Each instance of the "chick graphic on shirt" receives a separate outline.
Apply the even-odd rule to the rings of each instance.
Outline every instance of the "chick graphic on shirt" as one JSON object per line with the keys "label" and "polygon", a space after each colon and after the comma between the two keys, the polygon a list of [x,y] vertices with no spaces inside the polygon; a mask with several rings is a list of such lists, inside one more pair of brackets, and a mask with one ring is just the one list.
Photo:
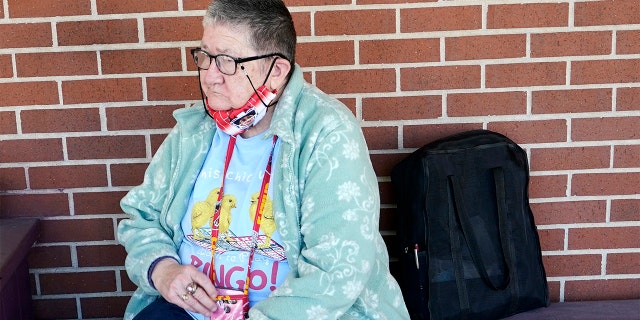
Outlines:
{"label": "chick graphic on shirt", "polygon": [[236,208],[236,197],[232,195],[224,195],[221,201],[220,208],[220,212],[218,229],[220,235],[224,235],[224,239],[228,241],[230,238],[229,231],[231,223],[231,209]]}
{"label": "chick graphic on shirt", "polygon": [[208,221],[213,217],[215,210],[215,205],[218,199],[220,191],[220,188],[215,188],[210,192],[205,200],[197,202],[193,205],[191,217],[191,225],[193,237],[196,240],[203,240],[205,236],[201,229],[202,229]]}
{"label": "chick graphic on shirt", "polygon": [[[260,229],[265,233],[266,237],[264,242],[257,247],[261,248],[269,248],[271,244],[271,238],[273,234],[276,230],[276,226],[273,214],[273,210],[272,201],[269,196],[265,194],[264,196],[262,205],[263,205],[262,217],[260,225]],[[260,192],[255,192],[257,193],[252,194],[250,200],[251,206],[250,204],[249,212],[251,221],[255,220],[255,215],[257,211],[258,201]]]}

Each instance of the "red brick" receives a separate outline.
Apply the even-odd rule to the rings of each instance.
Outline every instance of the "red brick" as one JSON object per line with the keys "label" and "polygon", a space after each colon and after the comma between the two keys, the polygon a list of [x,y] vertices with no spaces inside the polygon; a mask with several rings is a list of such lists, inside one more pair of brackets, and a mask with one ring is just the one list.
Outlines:
{"label": "red brick", "polygon": [[565,120],[541,120],[537,121],[530,121],[522,122],[518,121],[500,122],[490,122],[488,125],[488,129],[494,131],[499,132],[509,137],[517,143],[534,143],[557,142],[563,142],[567,140],[567,125]]}
{"label": "red brick", "polygon": [[42,81],[40,82],[20,82],[0,83],[0,92],[3,92],[0,96],[0,106],[16,106],[39,105],[50,105],[59,103],[58,90],[56,82],[50,81]]}
{"label": "red brick", "polygon": [[375,172],[377,176],[389,176],[394,165],[399,162],[408,155],[404,154],[371,154],[370,156],[373,166]]}
{"label": "red brick", "polygon": [[94,136],[92,137],[75,137],[67,139],[67,144],[69,159],[74,160],[97,159],[141,158],[146,157],[146,145],[144,136]]}
{"label": "red brick", "polygon": [[[358,0],[357,4],[397,4],[416,3],[437,2],[437,0]],[[346,2],[347,5],[351,2]]]}
{"label": "red brick", "polygon": [[115,271],[94,271],[92,272],[58,273],[52,274],[43,273],[39,275],[41,291],[43,295],[56,294],[72,294],[87,293],[112,292],[116,291]]}
{"label": "red brick", "polygon": [[617,98],[616,109],[619,111],[623,111],[640,110],[640,87],[633,87],[629,88],[617,88]]}
{"label": "red brick", "polygon": [[[182,70],[181,54],[181,50],[177,48],[167,48],[163,49],[120,50],[115,50],[101,51],[100,56],[101,56],[102,72],[106,74],[146,73],[171,72]],[[144,5],[149,5],[145,1]],[[190,58],[189,62],[193,62]]]}
{"label": "red brick", "polygon": [[640,172],[630,172],[628,173],[604,173],[582,174],[574,174],[572,181],[572,195],[578,196],[597,195],[635,195],[640,194]]}
{"label": "red brick", "polygon": [[395,126],[381,126],[379,127],[366,127],[362,128],[364,135],[366,139],[367,145],[370,150],[375,150],[398,149],[398,128]]}
{"label": "red brick", "polygon": [[575,201],[555,202],[533,203],[530,205],[535,217],[535,221],[537,225],[567,224],[584,223],[593,223],[606,222],[606,201]]}
{"label": "red brick", "polygon": [[615,222],[616,221],[640,221],[640,199],[622,199],[618,200],[611,200],[610,220]]}
{"label": "red brick", "polygon": [[147,78],[148,101],[154,101],[179,100],[200,100],[201,98],[198,79],[197,76],[173,76],[169,77],[153,77]]}
{"label": "red brick", "polygon": [[531,162],[530,169],[533,171],[559,170],[593,169],[604,168],[609,168],[610,160],[610,146],[599,146],[597,147],[580,147],[558,148],[533,148],[531,151]]}
{"label": "red brick", "polygon": [[569,6],[565,3],[532,3],[530,4],[511,4],[489,5],[487,16],[487,28],[492,29],[519,28],[559,27],[564,26],[568,26],[569,16]]}
{"label": "red brick", "polygon": [[42,167],[34,167],[29,169],[30,186],[34,189],[47,189],[70,188],[103,187],[107,186],[106,166],[102,165],[62,165],[64,166]]}
{"label": "red brick", "polygon": [[564,250],[564,245],[565,233],[564,229],[545,229],[543,230],[538,230],[538,233],[542,251],[559,251]]}
{"label": "red brick", "polygon": [[601,269],[602,255],[598,254],[586,254],[584,255],[552,255],[543,257],[543,262],[545,267],[546,275],[549,277],[572,276],[601,275]]}
{"label": "red brick", "polygon": [[[397,218],[398,214],[396,208],[381,208],[380,217],[380,230],[382,231],[384,230],[389,231],[396,230]],[[386,190],[381,193],[381,199],[386,198],[390,196],[382,197],[384,194],[388,195],[393,193],[391,190],[391,182],[385,183],[379,183],[379,190]],[[394,202],[388,201],[383,201],[380,203],[387,204]]]}
{"label": "red brick", "polygon": [[69,202],[67,193],[45,194],[26,194],[18,194],[0,195],[2,205],[0,208],[0,217],[5,218],[28,217],[66,216],[70,215],[69,208]]}
{"label": "red brick", "polygon": [[480,93],[468,93],[456,94],[454,93],[447,95],[447,115],[451,117],[484,116],[493,115],[507,115],[526,114],[527,110],[527,97],[526,92],[484,92]]}
{"label": "red brick", "polygon": [[491,88],[512,87],[527,87],[534,86],[561,85],[566,83],[566,79],[565,75],[566,69],[566,62],[534,62],[532,63],[519,63],[513,64],[491,65],[486,65],[486,86]]}
{"label": "red brick", "polygon": [[618,60],[604,60],[582,61],[576,61],[572,62],[571,73],[571,84],[587,84],[610,83],[631,83],[640,82],[640,73],[636,71],[640,69],[640,59],[620,59]]}
{"label": "red brick", "polygon": [[80,301],[83,317],[87,319],[102,318],[121,318],[124,313],[130,299],[128,296],[115,296],[111,297],[107,296],[100,296],[102,297],[81,298]]}
{"label": "red brick", "polygon": [[640,123],[640,117],[631,117],[597,118],[593,118],[573,119],[571,136],[573,141],[596,141],[638,139],[640,138],[640,126],[637,125]]}
{"label": "red brick", "polygon": [[184,107],[180,105],[156,105],[152,106],[123,107],[113,108],[106,108],[107,122],[108,131],[148,129],[153,129],[170,128],[174,126],[176,122],[172,115],[174,110]]}
{"label": "red brick", "polygon": [[326,66],[347,65],[351,65],[355,64],[354,47],[354,43],[351,41],[333,41],[331,42],[321,42],[299,43],[296,49],[296,62],[305,67]]}
{"label": "red brick", "polygon": [[206,10],[210,2],[209,0],[183,0],[183,9],[186,10]]}
{"label": "red brick", "polygon": [[623,30],[617,31],[616,44],[617,48],[615,53],[622,54],[636,54],[640,53],[640,30]]}
{"label": "red brick", "polygon": [[[395,70],[391,69],[359,69],[357,70],[318,71],[316,74],[316,85],[322,90],[330,94],[351,93],[389,92],[395,91],[396,85],[395,74]],[[377,81],[370,81],[374,79]]]}
{"label": "red brick", "polygon": [[140,78],[123,78],[121,79],[106,79],[82,80],[62,81],[62,88],[64,104],[98,103],[124,101],[138,101],[142,100],[142,83]]}
{"label": "red brick", "polygon": [[636,168],[640,167],[640,145],[620,145],[614,147],[614,167],[619,168]]}
{"label": "red brick", "polygon": [[640,253],[609,253],[607,256],[606,270],[606,274],[640,274],[640,268]]}
{"label": "red brick", "polygon": [[574,280],[565,282],[565,290],[564,297],[565,301],[609,300],[614,300],[637,299],[640,297],[640,278],[632,279],[620,279]]}
{"label": "red brick", "polygon": [[90,192],[88,193],[77,193],[73,194],[74,208],[75,215],[83,215],[118,214],[123,213],[119,203],[126,193],[127,192]]}
{"label": "red brick", "polygon": [[59,76],[82,75],[94,75],[98,74],[97,56],[95,52],[40,52],[34,53],[16,54],[16,69],[19,77]]}
{"label": "red brick", "polygon": [[287,1],[283,1],[286,3],[287,7],[298,6],[313,6],[328,5],[351,4],[351,0],[285,0]]}
{"label": "red brick", "polygon": [[574,14],[574,22],[575,26],[615,25],[626,24],[640,24],[640,16],[638,13],[640,9],[640,3],[636,0],[609,0],[607,1],[583,2],[575,3]]}
{"label": "red brick", "polygon": [[298,37],[303,36],[312,36],[311,29],[311,16],[309,12],[290,12],[293,20],[295,30]]}
{"label": "red brick", "polygon": [[21,112],[22,130],[25,133],[40,133],[63,132],[79,132],[100,131],[101,127],[99,110],[95,108],[77,108],[73,109],[56,109],[34,110],[26,110]]}
{"label": "red brick", "polygon": [[28,258],[28,264],[30,268],[51,268],[72,267],[71,250],[69,246],[41,246],[37,247],[33,247],[30,251]]}
{"label": "red brick", "polygon": [[452,89],[460,89],[479,88],[481,84],[481,71],[480,66],[443,66],[404,68],[400,69],[401,77],[401,91],[443,90]]}
{"label": "red brick", "polygon": [[35,319],[77,319],[78,315],[76,299],[74,298],[67,298],[63,299],[33,299],[33,311]]}
{"label": "red brick", "polygon": [[0,190],[6,191],[7,190],[22,190],[27,188],[25,172],[24,168],[0,168]]}
{"label": "red brick", "polygon": [[92,241],[115,240],[114,233],[113,219],[100,219],[94,218],[92,219],[76,219],[54,220],[42,220],[40,223],[40,236],[39,243],[60,242],[73,242]]}
{"label": "red brick", "polygon": [[573,89],[571,90],[553,90],[533,91],[532,98],[532,112],[535,114],[558,113],[604,112],[612,110],[612,89]]}
{"label": "red brick", "polygon": [[194,16],[192,17],[174,17],[152,18],[145,18],[143,22],[144,24],[144,34],[146,42],[158,42],[181,41],[197,41],[201,40],[203,27],[202,26],[202,16]]}
{"label": "red brick", "polygon": [[444,124],[422,125],[405,125],[403,128],[403,148],[419,148],[428,143],[453,134],[469,130],[482,129],[482,124],[478,123],[457,123],[453,124]]}
{"label": "red brick", "polygon": [[548,286],[549,292],[550,302],[555,303],[559,302],[560,300],[560,292],[561,288],[560,283],[559,281],[553,281],[547,280],[548,282]]}
{"label": "red brick", "polygon": [[121,1],[97,0],[96,5],[98,14],[113,14],[136,13],[149,12],[172,11],[178,11],[178,6],[176,1],[172,0],[156,0],[140,2],[138,1]]}
{"label": "red brick", "polygon": [[93,246],[77,246],[78,264],[79,267],[91,267],[114,266],[123,266],[127,254],[123,246],[119,245],[97,245]]}
{"label": "red brick", "polygon": [[553,33],[531,34],[531,57],[554,57],[575,56],[598,55],[606,55],[612,53],[612,33],[609,31],[595,32],[567,32]]}
{"label": "red brick", "polygon": [[319,11],[315,13],[315,35],[319,36],[334,35],[353,35],[376,34],[387,34],[396,32],[396,18],[395,10],[361,10]]}
{"label": "red brick", "polygon": [[473,6],[447,6],[428,8],[422,8],[400,9],[400,20],[401,22],[400,29],[402,33],[408,33],[438,31],[461,30],[477,30],[482,28],[482,7],[478,5]]}
{"label": "red brick", "polygon": [[359,50],[360,64],[380,64],[407,63],[434,62],[440,60],[440,46],[439,39],[390,39],[388,40],[378,40],[360,41]]}
{"label": "red brick", "polygon": [[440,96],[426,95],[418,96],[392,97],[362,98],[362,119],[366,121],[402,120],[423,119],[434,119],[442,116],[442,99]]}
{"label": "red brick", "polygon": [[43,0],[39,1],[17,0],[8,0],[9,14],[11,18],[53,17],[60,16],[85,15],[91,15],[91,5],[89,0]]}
{"label": "red brick", "polygon": [[161,144],[165,139],[166,138],[166,134],[152,134],[150,138],[151,142],[151,146],[152,154],[153,156]]}
{"label": "red brick", "polygon": [[16,134],[17,132],[16,115],[14,112],[9,111],[7,112],[0,112],[0,134]]}
{"label": "red brick", "polygon": [[62,46],[102,44],[135,43],[139,42],[138,35],[138,28],[136,19],[124,19],[122,20],[100,20],[80,21],[58,22],[57,27],[58,43]]}
{"label": "red brick", "polygon": [[53,42],[51,23],[21,23],[19,24],[0,24],[0,33],[2,36],[0,39],[0,49],[5,48],[15,48],[38,47],[47,47],[52,46]]}
{"label": "red brick", "polygon": [[122,292],[123,291],[134,291],[139,287],[131,281],[126,271],[121,271],[120,275],[121,279]]}
{"label": "red brick", "polygon": [[[0,140],[0,150],[4,151],[0,153],[0,163],[34,162],[63,160],[62,145],[62,141],[59,139],[43,139],[30,140],[32,139],[17,140]],[[9,150],[12,152],[5,152],[5,150]]]}
{"label": "red brick", "polygon": [[490,59],[513,58],[526,57],[526,35],[522,34],[515,34],[513,35],[492,35],[478,36],[456,37],[449,37],[445,39],[446,61],[459,60],[471,60]]}
{"label": "red brick", "polygon": [[0,78],[10,78],[14,76],[13,71],[13,64],[11,55],[0,55]]}
{"label": "red brick", "polygon": [[529,195],[531,199],[540,198],[563,197],[567,196],[568,180],[567,175],[550,175],[546,176],[531,176],[529,186]]}
{"label": "red brick", "polygon": [[636,248],[640,247],[640,227],[597,227],[595,228],[576,228],[570,229],[568,238],[569,250],[592,249],[611,249],[632,248]]}
{"label": "red brick", "polygon": [[113,164],[110,166],[112,185],[115,186],[136,186],[142,183],[145,170],[148,166],[148,163],[136,163],[132,164]]}

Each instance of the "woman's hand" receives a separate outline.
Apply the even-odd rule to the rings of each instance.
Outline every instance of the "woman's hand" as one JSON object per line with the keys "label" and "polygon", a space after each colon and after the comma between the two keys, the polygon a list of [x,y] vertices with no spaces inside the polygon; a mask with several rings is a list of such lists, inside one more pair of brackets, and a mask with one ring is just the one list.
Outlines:
{"label": "woman's hand", "polygon": [[[153,270],[151,277],[154,285],[167,302],[168,301],[187,310],[199,313],[207,317],[218,308],[214,299],[217,295],[217,291],[209,278],[195,267],[191,265],[181,265],[175,259],[167,258],[160,261]],[[191,293],[188,290],[195,288]],[[192,286],[193,282],[197,286]]]}

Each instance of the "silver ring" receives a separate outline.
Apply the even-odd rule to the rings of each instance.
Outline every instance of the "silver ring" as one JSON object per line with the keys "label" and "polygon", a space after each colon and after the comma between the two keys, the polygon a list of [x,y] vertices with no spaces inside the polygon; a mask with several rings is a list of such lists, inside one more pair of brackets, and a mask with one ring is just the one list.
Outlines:
{"label": "silver ring", "polygon": [[186,290],[188,294],[192,295],[193,294],[197,291],[198,287],[198,284],[194,282],[192,282],[186,286]]}

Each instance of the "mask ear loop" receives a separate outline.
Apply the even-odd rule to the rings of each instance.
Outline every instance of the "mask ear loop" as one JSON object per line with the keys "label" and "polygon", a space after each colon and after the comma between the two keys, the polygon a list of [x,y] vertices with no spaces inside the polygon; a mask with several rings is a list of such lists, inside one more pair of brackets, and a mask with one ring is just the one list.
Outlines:
{"label": "mask ear loop", "polygon": [[198,82],[204,109],[208,116],[209,115],[212,119],[213,117],[213,116],[210,112],[208,107],[207,106],[208,104],[205,98],[200,78],[201,70],[198,66]]}
{"label": "mask ear loop", "polygon": [[[275,104],[275,102],[270,105],[268,105],[262,100],[250,78],[243,65],[240,65],[240,67],[243,72],[249,81],[256,95],[264,106],[268,108],[270,106],[274,104]],[[264,80],[262,85],[265,85],[272,70],[275,65],[276,60],[280,57],[277,56],[276,57],[272,62],[267,75]]]}

